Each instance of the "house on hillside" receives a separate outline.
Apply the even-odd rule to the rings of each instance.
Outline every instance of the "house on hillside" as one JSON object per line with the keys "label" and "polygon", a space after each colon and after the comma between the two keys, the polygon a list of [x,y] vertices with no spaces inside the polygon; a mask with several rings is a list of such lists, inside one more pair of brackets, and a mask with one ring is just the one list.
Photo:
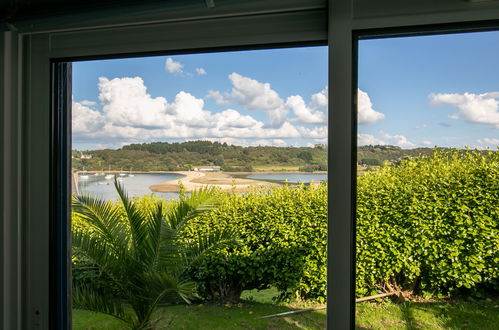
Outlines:
{"label": "house on hillside", "polygon": [[221,167],[219,166],[193,166],[193,171],[201,171],[212,172],[216,172],[221,170]]}

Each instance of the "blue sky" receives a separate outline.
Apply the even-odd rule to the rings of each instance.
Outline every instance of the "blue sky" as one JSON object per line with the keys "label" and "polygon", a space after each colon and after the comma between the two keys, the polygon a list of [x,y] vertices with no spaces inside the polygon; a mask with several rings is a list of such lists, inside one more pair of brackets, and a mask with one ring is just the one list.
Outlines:
{"label": "blue sky", "polygon": [[[73,64],[73,144],[76,149],[116,148],[129,143],[156,141],[181,141],[197,139],[207,139],[241,145],[276,145],[280,146],[309,145],[326,142],[327,130],[327,47],[301,48],[265,50],[80,62]],[[496,147],[499,143],[499,32],[371,40],[359,42],[359,144],[392,144],[407,148],[438,145],[447,146]]]}

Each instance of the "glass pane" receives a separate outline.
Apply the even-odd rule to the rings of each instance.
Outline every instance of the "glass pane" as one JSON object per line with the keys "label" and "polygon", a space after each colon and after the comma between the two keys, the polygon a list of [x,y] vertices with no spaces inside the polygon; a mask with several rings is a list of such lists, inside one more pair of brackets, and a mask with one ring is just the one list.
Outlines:
{"label": "glass pane", "polygon": [[[78,62],[73,64],[73,148],[72,161],[74,189],[73,222],[73,325],[76,329],[93,327],[118,328],[126,325],[198,329],[295,328],[325,328],[325,309],[262,319],[263,316],[322,306],[326,299],[327,177],[327,47],[296,48]],[[125,191],[129,198],[120,197],[120,190]]]}
{"label": "glass pane", "polygon": [[450,328],[493,329],[499,322],[497,310],[499,241],[499,189],[499,106],[497,53],[499,49],[499,32],[476,33],[381,39],[360,41],[359,49],[357,217],[357,298],[386,294],[390,297],[371,300],[357,304],[357,325],[361,328]]}

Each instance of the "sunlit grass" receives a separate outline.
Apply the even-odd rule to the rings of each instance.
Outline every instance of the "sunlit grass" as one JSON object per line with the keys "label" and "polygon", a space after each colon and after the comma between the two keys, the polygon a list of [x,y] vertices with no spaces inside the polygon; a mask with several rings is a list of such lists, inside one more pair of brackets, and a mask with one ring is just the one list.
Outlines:
{"label": "sunlit grass", "polygon": [[[299,304],[276,304],[272,298],[277,294],[276,290],[270,289],[261,291],[252,290],[243,293],[243,302],[239,304],[229,305],[208,304],[180,305],[159,308],[153,318],[160,319],[157,325],[158,329],[168,328],[175,329],[325,329],[326,321],[326,310],[302,313],[267,319],[260,319],[261,316],[284,312],[302,308]],[[393,303],[387,299],[382,302],[364,302],[356,305],[356,324],[358,329],[495,329],[499,323],[499,301],[459,302],[420,302]],[[73,329],[125,329],[125,324],[108,316],[87,311],[73,310]]]}

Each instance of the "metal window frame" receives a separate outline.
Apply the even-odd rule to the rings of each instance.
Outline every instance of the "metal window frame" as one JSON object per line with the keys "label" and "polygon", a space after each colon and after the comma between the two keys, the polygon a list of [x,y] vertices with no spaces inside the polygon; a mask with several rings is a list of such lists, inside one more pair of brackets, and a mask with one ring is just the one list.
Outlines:
{"label": "metal window frame", "polygon": [[25,288],[22,311],[21,328],[62,329],[71,327],[70,279],[69,208],[68,194],[70,187],[67,176],[70,169],[70,109],[71,95],[69,78],[71,61],[94,59],[163,55],[254,49],[325,45],[327,41],[327,22],[325,10],[308,9],[303,11],[275,12],[265,14],[161,23],[146,25],[113,27],[85,30],[28,34],[22,36],[23,54],[23,103],[21,107],[23,115],[23,133],[22,154],[26,156],[23,162],[23,209],[22,220],[26,229],[23,237],[24,269],[25,277],[23,281]]}
{"label": "metal window frame", "polygon": [[[2,100],[0,147],[2,151],[0,205],[3,216],[3,241],[1,254],[3,299],[0,303],[2,326],[7,329],[38,329],[69,328],[68,320],[60,316],[68,306],[62,306],[68,282],[50,280],[50,269],[57,269],[54,262],[59,262],[59,277],[64,277],[63,253],[52,254],[59,257],[51,261],[51,239],[64,239],[64,232],[51,230],[52,215],[65,216],[59,208],[67,201],[55,198],[66,184],[59,174],[68,164],[60,161],[69,146],[57,132],[70,131],[63,124],[65,114],[59,111],[67,98],[50,94],[56,87],[65,88],[60,75],[67,61],[109,57],[182,53],[263,48],[315,44],[327,41],[329,48],[329,115],[328,275],[328,329],[354,329],[355,239],[355,187],[356,111],[355,106],[357,41],[362,38],[392,36],[400,29],[413,29],[411,35],[426,29],[431,24],[455,24],[459,33],[469,25],[488,25],[499,13],[498,6],[446,2],[444,7],[432,8],[431,2],[426,3],[423,10],[412,12],[394,0],[382,0],[375,5],[389,10],[373,13],[363,7],[367,2],[347,0],[328,0],[327,10],[316,0],[309,6],[302,1],[276,0],[269,6],[264,0],[245,4],[240,8],[223,10],[220,15],[197,9],[191,17],[188,12],[168,14],[141,14],[137,21],[115,21],[111,28],[102,19],[100,28],[85,21],[59,25],[53,22],[20,25],[19,31],[1,32],[0,39],[3,51],[0,55],[0,93]],[[434,34],[447,30],[449,25],[435,25]],[[62,241],[53,243],[56,249],[65,249]],[[139,38],[149,31],[157,37]],[[51,292],[57,286],[61,292]],[[397,8],[390,8],[390,4],[396,4]],[[175,30],[177,35],[168,35]]]}

